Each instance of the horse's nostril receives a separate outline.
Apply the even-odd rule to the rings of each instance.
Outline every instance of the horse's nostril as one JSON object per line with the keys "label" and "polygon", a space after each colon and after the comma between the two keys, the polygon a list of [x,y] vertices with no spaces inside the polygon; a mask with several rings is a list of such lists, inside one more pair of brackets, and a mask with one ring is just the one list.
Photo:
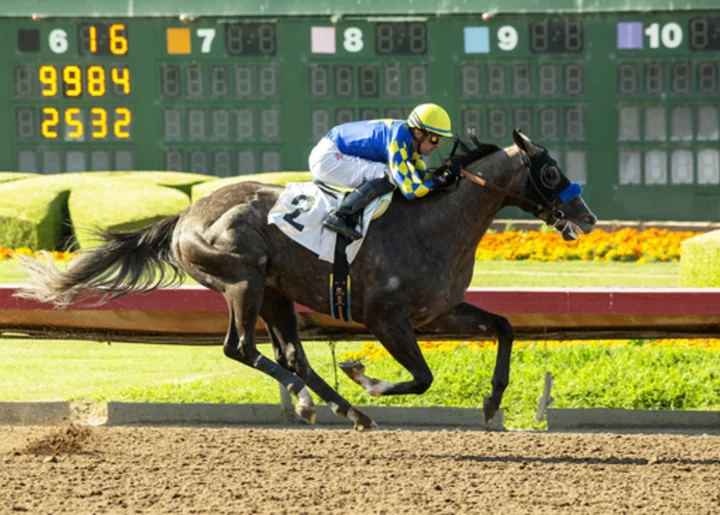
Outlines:
{"label": "horse's nostril", "polygon": [[597,217],[593,214],[592,213],[588,214],[582,215],[585,222],[591,225],[595,225],[597,222]]}

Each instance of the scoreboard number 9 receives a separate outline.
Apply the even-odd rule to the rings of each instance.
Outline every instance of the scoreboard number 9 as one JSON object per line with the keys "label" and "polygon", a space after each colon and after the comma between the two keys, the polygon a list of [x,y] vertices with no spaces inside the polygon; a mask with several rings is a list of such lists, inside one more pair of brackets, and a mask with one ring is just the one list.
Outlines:
{"label": "scoreboard number 9", "polygon": [[499,28],[497,32],[498,47],[504,51],[510,51],[514,50],[517,46],[518,42],[518,33],[516,28],[510,25],[506,25]]}

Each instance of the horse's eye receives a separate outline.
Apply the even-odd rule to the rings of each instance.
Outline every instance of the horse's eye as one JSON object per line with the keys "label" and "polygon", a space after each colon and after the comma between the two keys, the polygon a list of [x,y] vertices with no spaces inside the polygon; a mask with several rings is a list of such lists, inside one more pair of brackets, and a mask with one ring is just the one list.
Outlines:
{"label": "horse's eye", "polygon": [[553,188],[560,182],[560,173],[556,167],[551,166],[544,169],[542,173],[542,179],[546,186]]}

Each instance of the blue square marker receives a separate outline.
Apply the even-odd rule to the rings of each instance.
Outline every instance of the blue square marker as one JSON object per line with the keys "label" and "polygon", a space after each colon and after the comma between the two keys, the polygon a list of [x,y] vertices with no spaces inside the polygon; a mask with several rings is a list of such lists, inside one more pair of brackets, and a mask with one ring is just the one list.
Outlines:
{"label": "blue square marker", "polygon": [[619,22],[617,25],[617,49],[643,49],[643,25],[639,22]]}
{"label": "blue square marker", "polygon": [[486,54],[490,52],[489,29],[488,27],[483,26],[481,27],[464,27],[464,49],[466,54]]}

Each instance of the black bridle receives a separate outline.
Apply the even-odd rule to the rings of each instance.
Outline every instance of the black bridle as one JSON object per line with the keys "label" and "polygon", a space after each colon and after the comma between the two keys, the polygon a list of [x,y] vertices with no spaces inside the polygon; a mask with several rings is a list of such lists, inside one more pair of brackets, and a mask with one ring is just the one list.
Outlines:
{"label": "black bridle", "polygon": [[[508,196],[526,204],[532,208],[532,214],[537,217],[542,213],[546,213],[548,217],[547,224],[555,227],[560,230],[564,225],[565,213],[548,198],[548,194],[552,194],[565,205],[580,194],[582,189],[578,183],[570,182],[562,173],[556,188],[543,185],[542,177],[546,169],[551,166],[558,167],[544,147],[543,152],[535,156],[530,156],[525,152],[521,150],[521,157],[528,174],[529,179],[525,189],[524,195],[519,195],[513,192],[490,183],[482,177],[471,173],[463,168],[461,172],[464,177],[488,189]],[[461,141],[456,138],[452,149],[446,161],[451,161]],[[557,194],[558,186],[562,186],[562,190]]]}

